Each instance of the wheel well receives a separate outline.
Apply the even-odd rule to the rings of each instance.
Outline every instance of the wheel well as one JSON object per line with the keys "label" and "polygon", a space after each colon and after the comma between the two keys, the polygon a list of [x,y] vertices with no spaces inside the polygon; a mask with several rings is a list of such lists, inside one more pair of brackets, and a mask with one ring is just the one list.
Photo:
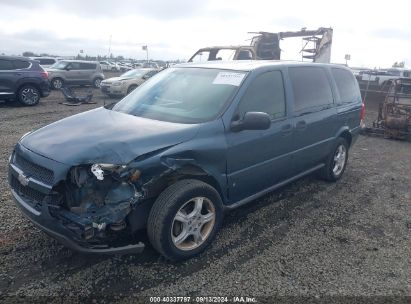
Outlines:
{"label": "wheel well", "polygon": [[225,200],[225,196],[219,184],[215,178],[199,167],[191,165],[188,165],[164,174],[160,177],[153,183],[147,184],[147,189],[149,193],[149,197],[153,198],[158,196],[166,188],[170,186],[178,181],[185,179],[194,179],[202,181],[208,184],[214,188],[219,194],[223,203]]}
{"label": "wheel well", "polygon": [[60,79],[62,82],[64,87],[64,79],[58,76],[55,76],[57,77],[52,77],[54,78],[50,79],[50,86],[53,88],[52,82],[57,79]]}
{"label": "wheel well", "polygon": [[20,85],[19,86],[16,91],[15,94],[17,97],[20,91],[23,86],[30,85],[34,87],[41,93],[41,91],[39,87],[36,83],[29,82],[25,83],[24,83]]}
{"label": "wheel well", "polygon": [[349,131],[345,131],[343,132],[338,136],[343,138],[347,141],[349,148],[351,145],[352,141],[352,137]]}
{"label": "wheel well", "polygon": [[165,189],[179,181],[185,179],[194,179],[205,182],[216,190],[220,196],[222,202],[225,203],[225,197],[223,194],[222,190],[217,181],[217,180],[200,168],[195,166],[187,166],[171,171],[166,171],[162,174],[153,182],[150,181],[143,185],[144,190],[147,196],[145,201],[138,209],[138,211],[132,211],[128,217],[128,220],[131,226],[132,231],[136,231],[145,227],[151,209],[155,201],[158,197]]}
{"label": "wheel well", "polygon": [[138,85],[134,84],[132,84],[128,86],[127,91],[130,91],[131,88],[135,88],[134,89],[138,87]]}

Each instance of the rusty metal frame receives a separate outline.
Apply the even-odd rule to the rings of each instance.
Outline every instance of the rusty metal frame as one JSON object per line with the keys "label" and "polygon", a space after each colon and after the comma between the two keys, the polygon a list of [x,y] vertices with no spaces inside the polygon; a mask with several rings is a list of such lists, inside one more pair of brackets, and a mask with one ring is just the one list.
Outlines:
{"label": "rusty metal frame", "polygon": [[405,78],[398,78],[400,79],[393,80],[386,96],[384,102],[380,103],[377,119],[373,123],[372,128],[364,128],[363,133],[371,135],[380,135],[386,138],[405,140],[411,140],[411,79]]}

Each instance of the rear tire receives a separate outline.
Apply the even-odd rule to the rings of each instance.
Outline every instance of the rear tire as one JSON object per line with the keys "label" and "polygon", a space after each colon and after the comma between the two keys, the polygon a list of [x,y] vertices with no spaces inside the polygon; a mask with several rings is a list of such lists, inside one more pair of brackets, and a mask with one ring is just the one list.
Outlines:
{"label": "rear tire", "polygon": [[40,94],[39,90],[35,87],[31,85],[24,85],[19,89],[18,94],[18,98],[19,103],[25,106],[33,106],[38,104],[40,100]]}
{"label": "rear tire", "polygon": [[339,137],[336,142],[332,151],[327,159],[325,167],[320,171],[320,177],[326,181],[335,182],[341,178],[346,168],[348,160],[348,152],[349,148],[346,139]]}
{"label": "rear tire", "polygon": [[55,78],[51,80],[50,85],[51,83],[51,88],[57,90],[63,87],[64,83],[64,81],[60,78]]}
{"label": "rear tire", "polygon": [[189,179],[179,181],[165,189],[156,200],[150,212],[147,227],[148,236],[151,244],[156,250],[166,258],[173,261],[185,260],[191,258],[200,253],[213,241],[221,225],[223,216],[222,203],[219,193],[214,188],[207,184],[197,180]]}

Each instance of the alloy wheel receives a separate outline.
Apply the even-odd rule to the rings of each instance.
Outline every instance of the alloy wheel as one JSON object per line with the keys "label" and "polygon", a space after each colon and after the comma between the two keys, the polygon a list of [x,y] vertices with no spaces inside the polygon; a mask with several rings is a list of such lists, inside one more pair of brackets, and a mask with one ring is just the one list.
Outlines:
{"label": "alloy wheel", "polygon": [[57,89],[60,89],[61,88],[63,84],[61,80],[59,79],[54,79],[53,82],[53,87]]}
{"label": "alloy wheel", "polygon": [[339,145],[334,155],[334,159],[333,172],[335,176],[339,176],[342,172],[344,169],[346,161],[346,157],[347,151],[345,146],[343,145]]}
{"label": "alloy wheel", "polygon": [[37,103],[39,101],[40,97],[38,92],[33,88],[26,88],[22,90],[21,95],[21,100],[24,104],[28,105],[32,105]]}
{"label": "alloy wheel", "polygon": [[213,229],[215,224],[216,211],[212,202],[207,197],[195,197],[187,202],[179,209],[174,218],[171,230],[172,241],[177,248],[181,250],[192,250],[199,247],[206,241]]}

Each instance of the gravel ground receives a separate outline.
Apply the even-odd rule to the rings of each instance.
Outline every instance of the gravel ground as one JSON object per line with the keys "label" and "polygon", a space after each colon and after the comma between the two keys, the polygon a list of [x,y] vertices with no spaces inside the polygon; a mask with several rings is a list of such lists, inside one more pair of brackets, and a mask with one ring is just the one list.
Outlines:
{"label": "gravel ground", "polygon": [[[350,153],[349,165],[342,179],[334,184],[319,181],[313,176],[309,176],[234,211],[226,216],[223,227],[214,244],[204,253],[198,257],[182,263],[168,263],[148,245],[143,255],[100,257],[82,255],[65,248],[36,228],[22,216],[12,200],[7,183],[7,160],[13,146],[23,134],[62,118],[112,101],[94,90],[97,105],[83,105],[76,107],[60,106],[61,96],[55,91],[37,106],[29,108],[0,104],[0,245],[0,300],[25,299],[29,301],[47,296],[80,297],[100,298],[105,297],[125,302],[134,301],[129,296],[196,296],[200,295],[227,296],[388,296],[393,298],[411,295],[411,143],[361,136]],[[373,118],[375,113],[367,112]]]}

